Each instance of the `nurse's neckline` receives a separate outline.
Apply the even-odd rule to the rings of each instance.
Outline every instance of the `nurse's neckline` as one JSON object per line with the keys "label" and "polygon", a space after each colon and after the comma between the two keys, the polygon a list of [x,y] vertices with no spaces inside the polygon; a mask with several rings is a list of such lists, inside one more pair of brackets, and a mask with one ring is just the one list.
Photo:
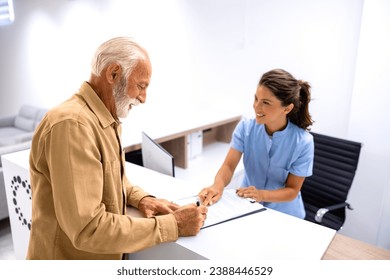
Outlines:
{"label": "nurse's neckline", "polygon": [[265,126],[264,124],[266,132],[270,137],[274,136],[275,133],[281,132],[285,130],[288,125],[289,121],[288,119],[286,123],[282,128],[281,128],[274,131],[273,132],[269,130],[269,129],[266,124]]}

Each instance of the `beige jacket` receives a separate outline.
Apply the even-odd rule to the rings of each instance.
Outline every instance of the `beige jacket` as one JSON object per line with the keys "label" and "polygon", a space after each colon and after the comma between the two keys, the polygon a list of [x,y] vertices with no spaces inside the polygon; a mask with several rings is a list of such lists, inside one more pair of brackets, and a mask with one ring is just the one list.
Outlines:
{"label": "beige jacket", "polygon": [[129,183],[124,173],[124,157],[120,141],[121,128],[86,81],[73,97],[47,113],[37,129],[33,139],[30,157],[30,177],[32,189],[32,224],[27,259],[122,259],[123,253],[141,250],[163,242],[175,241],[178,237],[178,230],[176,220],[172,214],[149,218],[132,218],[126,215],[126,205],[137,207],[140,200],[148,194],[141,189]]}

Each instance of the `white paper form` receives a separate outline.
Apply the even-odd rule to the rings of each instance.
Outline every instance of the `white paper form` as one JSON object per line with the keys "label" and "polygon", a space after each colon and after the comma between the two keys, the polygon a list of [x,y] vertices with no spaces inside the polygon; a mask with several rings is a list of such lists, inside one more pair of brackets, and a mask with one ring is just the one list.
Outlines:
{"label": "white paper form", "polygon": [[[202,229],[234,219],[242,217],[248,215],[266,210],[264,206],[252,200],[238,196],[235,189],[225,189],[222,196],[220,200],[214,204],[208,207],[207,218],[204,225]],[[191,203],[196,203],[198,196],[179,199],[176,203],[180,205],[185,205]]]}

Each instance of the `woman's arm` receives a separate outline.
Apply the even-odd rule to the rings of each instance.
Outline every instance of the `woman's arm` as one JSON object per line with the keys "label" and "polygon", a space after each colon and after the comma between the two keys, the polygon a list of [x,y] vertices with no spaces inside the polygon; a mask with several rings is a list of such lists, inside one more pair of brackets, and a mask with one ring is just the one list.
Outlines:
{"label": "woman's arm", "polygon": [[203,205],[210,205],[214,203],[219,200],[223,192],[224,188],[228,185],[241,158],[242,153],[232,148],[230,148],[224,161],[222,165],[216,175],[212,186],[202,189],[200,193],[198,194],[201,201]]}
{"label": "woman's arm", "polygon": [[254,199],[258,202],[281,202],[290,201],[296,198],[301,188],[304,181],[305,177],[300,177],[289,173],[286,182],[285,186],[279,189],[275,190],[259,190],[252,186],[245,188],[241,188],[237,190],[237,195]]}

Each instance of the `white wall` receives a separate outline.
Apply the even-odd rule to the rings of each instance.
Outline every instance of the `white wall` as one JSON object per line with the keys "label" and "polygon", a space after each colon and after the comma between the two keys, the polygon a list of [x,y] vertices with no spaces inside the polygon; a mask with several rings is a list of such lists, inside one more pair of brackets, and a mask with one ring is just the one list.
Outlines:
{"label": "white wall", "polygon": [[390,72],[390,1],[384,0],[372,0],[364,2],[364,8],[355,79],[351,111],[349,131],[348,135],[352,138],[358,139],[364,143],[355,183],[350,193],[349,199],[355,210],[349,213],[343,232],[362,240],[366,240],[385,248],[390,248],[390,147],[389,143],[390,131],[390,119],[387,108],[390,103],[390,86],[389,82]]}
{"label": "white wall", "polygon": [[[350,198],[355,210],[349,213],[343,233],[390,249],[390,244],[385,233],[389,231],[389,190],[390,153],[384,141],[390,134],[384,116],[385,93],[390,87],[384,81],[389,75],[388,41],[381,42],[390,35],[388,21],[384,15],[390,11],[386,0],[296,0],[112,0],[79,0],[75,1],[15,0],[15,24],[0,28],[0,116],[16,112],[21,104],[28,103],[50,107],[69,97],[89,75],[90,60],[95,49],[101,42],[113,36],[128,35],[136,38],[149,50],[153,66],[153,74],[147,104],[138,108],[130,115],[137,116],[138,112],[163,113],[178,105],[211,106],[239,111],[248,116],[252,114],[252,101],[257,83],[262,73],[276,67],[285,68],[297,77],[309,81],[313,89],[312,114],[315,121],[313,131],[364,142],[361,162]],[[386,29],[381,35],[373,35],[378,27]],[[387,60],[385,66],[377,67],[384,55]],[[372,59],[373,52],[379,56]],[[372,83],[376,85],[374,95]]]}
{"label": "white wall", "polygon": [[[326,133],[345,136],[348,125],[350,99],[351,99],[362,6],[363,1],[322,1],[302,0],[298,1],[280,0],[275,1],[259,0],[214,1],[200,0],[196,1],[185,1],[188,14],[189,30],[191,34],[193,59],[192,65],[198,69],[194,83],[198,100],[212,102],[224,107],[238,107],[248,115],[252,114],[252,100],[261,74],[273,68],[284,68],[299,78],[308,80],[313,86],[312,114],[316,122],[312,129]],[[330,115],[329,109],[333,112],[338,112],[337,115]]]}
{"label": "white wall", "polygon": [[37,0],[15,0],[15,10],[16,16],[14,25],[0,28],[1,53],[0,57],[2,72],[0,79],[0,90],[1,94],[0,109],[1,115],[16,112],[22,103],[29,103],[47,107],[51,107],[69,97],[73,92],[77,90],[83,81],[89,78],[90,61],[97,46],[105,40],[114,36],[125,35],[134,37],[148,48],[153,62],[153,78],[150,90],[151,103],[159,104],[166,99],[162,96],[172,96],[179,101],[184,101],[189,98],[182,94],[182,89],[186,87],[188,78],[187,65],[188,50],[186,37],[188,35],[182,26],[182,16],[179,11],[177,1],[154,1],[86,0],[71,1],[61,0],[57,1]]}

